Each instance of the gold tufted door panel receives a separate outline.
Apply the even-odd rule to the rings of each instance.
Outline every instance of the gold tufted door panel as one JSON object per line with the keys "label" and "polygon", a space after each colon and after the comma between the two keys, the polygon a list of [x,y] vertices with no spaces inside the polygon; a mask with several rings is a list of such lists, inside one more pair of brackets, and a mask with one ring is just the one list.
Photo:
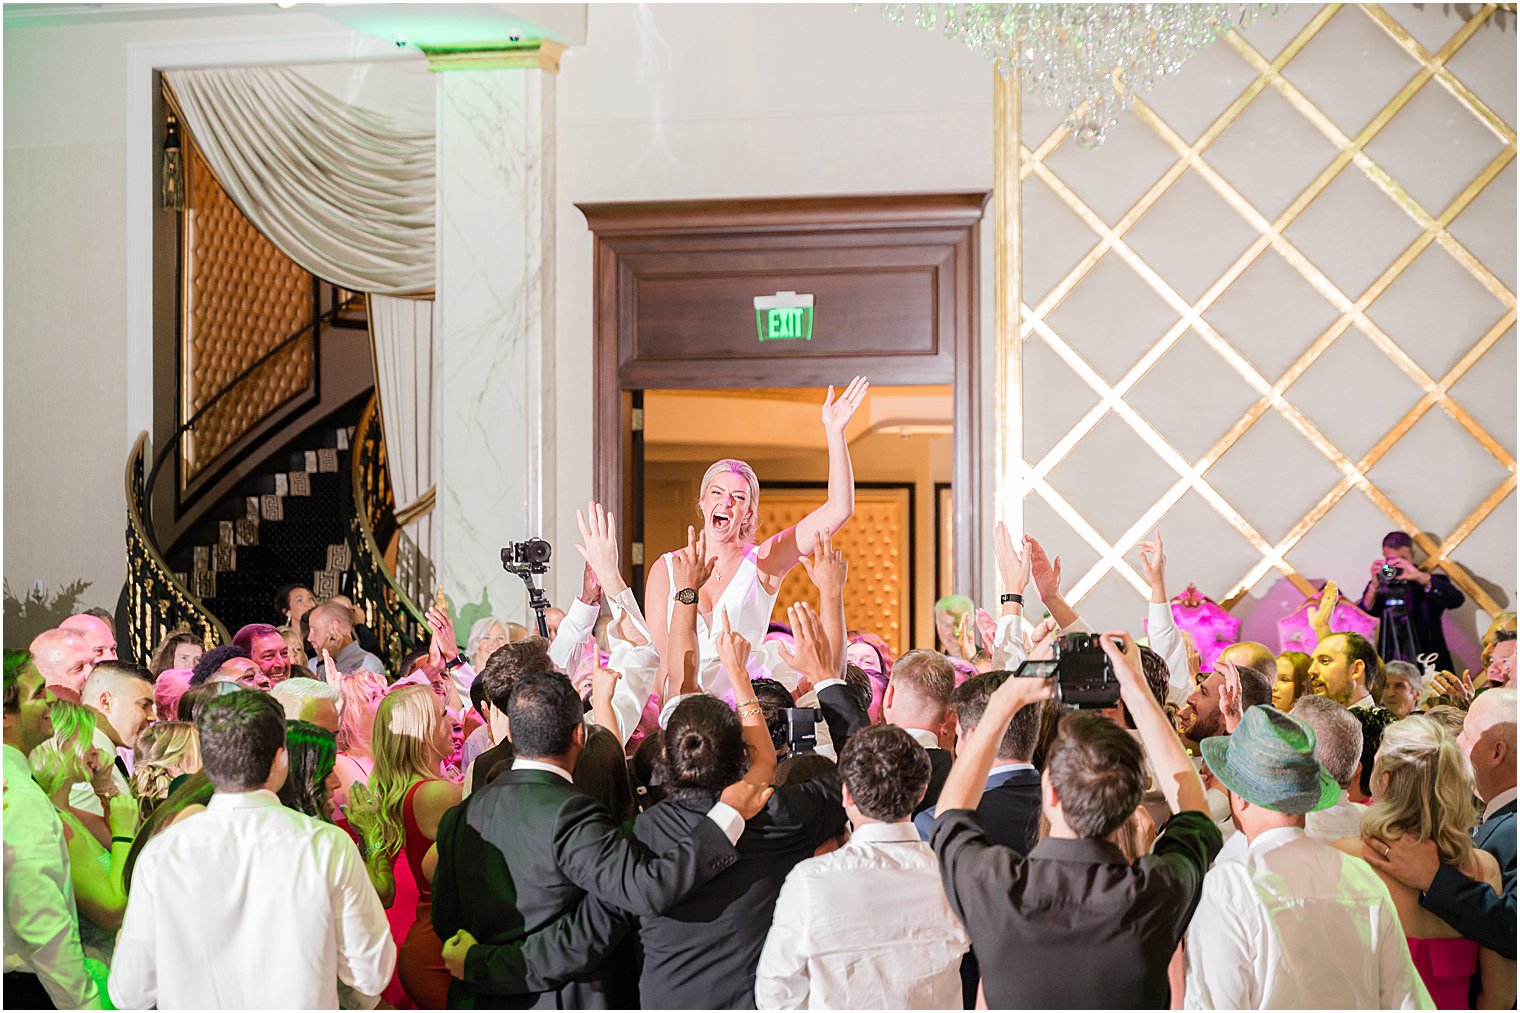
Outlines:
{"label": "gold tufted door panel", "polygon": [[[256,361],[309,323],[313,313],[312,276],[286,257],[247,220],[218,183],[196,145],[187,142],[188,209],[184,215],[182,257],[181,418],[191,418]],[[185,437],[183,477],[186,484],[275,409],[314,386],[313,337],[309,335],[277,353],[217,402]]]}
{"label": "gold tufted door panel", "polygon": [[[851,628],[865,629],[880,635],[897,655],[902,653],[908,646],[912,588],[909,573],[911,563],[912,491],[910,486],[887,489],[856,489],[856,515],[834,539],[850,564],[845,600],[847,622]],[[760,501],[760,537],[766,537],[797,523],[826,500],[826,490],[779,489],[770,484],[763,489]],[[818,606],[818,595],[804,568],[799,565],[782,583],[772,619],[786,621],[786,606],[802,600]]]}

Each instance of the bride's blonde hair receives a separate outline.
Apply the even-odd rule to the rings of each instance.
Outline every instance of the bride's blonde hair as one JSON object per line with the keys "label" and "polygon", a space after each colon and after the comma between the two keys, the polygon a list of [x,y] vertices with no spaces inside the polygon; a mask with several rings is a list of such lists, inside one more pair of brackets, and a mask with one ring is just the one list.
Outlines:
{"label": "bride's blonde hair", "polygon": [[1415,714],[1387,726],[1375,760],[1372,782],[1379,795],[1360,822],[1361,835],[1388,842],[1410,833],[1420,840],[1434,840],[1441,862],[1461,869],[1468,861],[1474,848],[1469,832],[1477,823],[1478,812],[1473,802],[1474,780],[1462,751],[1445,727],[1433,718]]}
{"label": "bride's blonde hair", "polygon": [[710,483],[717,474],[725,471],[738,475],[746,481],[750,495],[747,514],[739,525],[739,533],[741,540],[750,540],[758,529],[758,505],[760,493],[759,482],[752,468],[746,462],[735,459],[723,459],[713,463],[706,471],[699,486],[698,511],[702,513],[701,502]]}

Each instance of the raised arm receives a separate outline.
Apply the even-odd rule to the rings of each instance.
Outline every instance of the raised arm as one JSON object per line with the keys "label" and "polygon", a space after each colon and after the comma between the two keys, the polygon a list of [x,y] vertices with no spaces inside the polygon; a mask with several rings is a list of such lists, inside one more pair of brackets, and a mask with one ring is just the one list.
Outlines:
{"label": "raised arm", "polygon": [[1334,580],[1327,580],[1323,587],[1319,601],[1308,613],[1309,622],[1316,637],[1316,644],[1323,641],[1332,634],[1331,624],[1339,595],[1338,587]]}
{"label": "raised arm", "polygon": [[732,631],[726,606],[721,613],[721,628],[716,644],[721,666],[729,681],[733,696],[736,713],[740,721],[751,774],[756,780],[764,779],[768,783],[772,778],[776,764],[776,754],[762,710],[746,668],[751,646],[743,636]]}
{"label": "raised arm", "polygon": [[[661,675],[657,683],[661,688],[661,701],[666,702],[679,695],[700,692],[698,673],[700,659],[697,638],[697,604],[695,598],[691,604],[673,603],[666,650],[661,654]],[[715,559],[706,559],[703,538],[688,526],[688,544],[672,553],[670,559],[671,574],[681,590],[688,589],[699,591],[710,577],[715,564]]]}
{"label": "raised arm", "polygon": [[[1152,695],[1141,673],[1138,648],[1131,637],[1121,631],[1114,631],[1101,636],[1101,643],[1120,685],[1121,698],[1134,724],[1161,788],[1173,813],[1188,811],[1209,812],[1202,782],[1165,714]],[[1123,638],[1128,654],[1118,648],[1114,638]]]}
{"label": "raised arm", "polygon": [[1167,662],[1169,676],[1167,697],[1170,702],[1182,705],[1193,690],[1187,647],[1173,615],[1165,584],[1165,571],[1166,559],[1159,529],[1153,541],[1138,542],[1139,558],[1143,574],[1150,588],[1147,630],[1150,647]]}
{"label": "raised arm", "polygon": [[758,554],[758,567],[766,576],[778,581],[797,565],[807,548],[815,545],[820,534],[832,534],[844,526],[854,514],[854,477],[845,432],[847,425],[869,389],[869,381],[857,375],[836,400],[834,386],[830,386],[821,412],[829,456],[828,498],[825,504],[809,514],[794,526],[773,536],[764,543]]}
{"label": "raised arm", "polygon": [[1064,631],[1080,621],[1078,614],[1065,600],[1060,590],[1061,560],[1059,555],[1052,560],[1038,541],[1032,537],[1025,537],[1026,550],[1030,555],[1031,575],[1046,609],[1056,621],[1060,629]]}
{"label": "raised arm", "polygon": [[1025,610],[1023,596],[1027,589],[1031,574],[1032,554],[1025,538],[1023,553],[1004,523],[1000,522],[996,525],[994,545],[1004,595],[1015,595],[1017,600],[1001,602],[994,636],[988,645],[991,653],[992,670],[1014,670],[1027,656],[1023,630]]}
{"label": "raised arm", "polygon": [[820,534],[813,557],[802,556],[802,563],[820,595],[820,614],[833,661],[832,670],[841,673],[845,670],[847,647],[847,629],[844,602],[844,589],[848,572],[848,564],[842,552],[834,547],[830,535]]}

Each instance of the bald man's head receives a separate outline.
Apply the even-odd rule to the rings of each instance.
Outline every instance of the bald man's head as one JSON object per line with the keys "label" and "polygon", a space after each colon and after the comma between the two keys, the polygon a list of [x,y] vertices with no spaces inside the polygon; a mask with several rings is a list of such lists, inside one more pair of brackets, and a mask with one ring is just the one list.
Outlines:
{"label": "bald man's head", "polygon": [[60,624],[60,628],[72,630],[80,634],[90,646],[96,663],[117,658],[117,642],[111,626],[99,617],[89,613],[79,613],[69,617]]}
{"label": "bald man's head", "polygon": [[1276,673],[1276,656],[1269,648],[1259,642],[1239,642],[1224,649],[1219,658],[1227,659],[1236,665],[1252,668],[1263,673]]}
{"label": "bald man's head", "polygon": [[1499,688],[1480,693],[1471,705],[1457,742],[1470,759],[1475,778],[1478,796],[1486,802],[1517,786],[1516,754],[1517,692],[1514,688]]}
{"label": "bald man's head", "polygon": [[70,700],[77,700],[86,680],[95,664],[94,651],[81,633],[71,629],[57,628],[40,633],[31,643],[30,648],[36,669],[43,675],[45,684],[56,691],[62,690]]}

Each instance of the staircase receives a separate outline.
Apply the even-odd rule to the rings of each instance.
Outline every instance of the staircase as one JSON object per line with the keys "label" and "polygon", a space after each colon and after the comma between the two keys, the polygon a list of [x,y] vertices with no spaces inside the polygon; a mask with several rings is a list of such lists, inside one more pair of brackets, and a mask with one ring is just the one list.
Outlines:
{"label": "staircase", "polygon": [[353,561],[347,537],[345,483],[349,481],[348,457],[359,406],[350,405],[296,439],[287,451],[273,456],[265,467],[239,484],[238,489],[181,539],[168,558],[178,577],[233,634],[244,624],[260,622],[282,625],[285,619],[275,608],[276,591],[288,583],[308,585],[318,600],[351,590]]}

